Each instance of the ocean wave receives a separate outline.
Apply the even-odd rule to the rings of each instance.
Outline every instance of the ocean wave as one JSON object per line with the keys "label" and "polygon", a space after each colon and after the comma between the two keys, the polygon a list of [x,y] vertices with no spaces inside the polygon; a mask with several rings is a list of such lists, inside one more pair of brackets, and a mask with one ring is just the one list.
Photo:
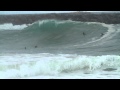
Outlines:
{"label": "ocean wave", "polygon": [[52,53],[78,53],[84,55],[91,55],[114,54],[119,54],[119,35],[120,31],[119,26],[120,25],[108,24],[93,22],[83,22],[67,20],[42,20],[40,21],[34,22],[33,24],[29,25],[23,29],[21,30],[10,31],[0,32],[0,45],[1,43],[0,50],[3,52],[16,52],[14,53],[20,52],[24,52],[29,53],[29,52],[33,53],[37,52],[38,53],[47,53],[45,52]]}
{"label": "ocean wave", "polygon": [[1,31],[6,30],[21,30],[27,27],[27,25],[26,24],[20,25],[14,25],[11,23],[6,23],[4,24],[0,24],[0,31],[3,30]]}

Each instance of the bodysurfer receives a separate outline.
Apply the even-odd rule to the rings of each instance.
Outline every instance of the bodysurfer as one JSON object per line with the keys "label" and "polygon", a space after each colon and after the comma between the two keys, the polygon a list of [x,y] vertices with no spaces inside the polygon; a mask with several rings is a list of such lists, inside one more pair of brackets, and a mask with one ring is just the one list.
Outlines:
{"label": "bodysurfer", "polygon": [[85,36],[86,35],[83,31],[83,35]]}
{"label": "bodysurfer", "polygon": [[101,37],[105,34],[101,33]]}
{"label": "bodysurfer", "polygon": [[37,48],[37,46],[34,47]]}

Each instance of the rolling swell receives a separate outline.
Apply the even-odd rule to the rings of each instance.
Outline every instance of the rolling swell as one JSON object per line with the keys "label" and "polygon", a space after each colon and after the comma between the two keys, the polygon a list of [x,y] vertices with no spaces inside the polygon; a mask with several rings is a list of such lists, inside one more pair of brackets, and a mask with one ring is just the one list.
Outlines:
{"label": "rolling swell", "polygon": [[[113,49],[115,49],[114,45],[111,49],[108,45],[112,46],[112,44],[116,43],[115,39],[114,41],[113,38],[114,36],[120,32],[116,31],[112,25],[108,25],[103,23],[95,23],[81,22],[66,20],[68,21],[62,20],[64,21],[56,20],[43,20],[34,23],[22,30],[12,34],[7,38],[8,35],[5,35],[5,39],[4,37],[0,42],[2,42],[2,44],[0,48],[1,49],[4,51],[6,51],[6,47],[8,51],[17,52],[29,52],[33,53],[38,52],[63,53],[74,53],[85,54],[91,55],[91,53],[94,55],[106,54],[110,54],[109,51],[109,50],[113,50],[114,51],[110,53],[112,54],[114,53],[117,54],[114,52],[120,53],[117,51]],[[28,47],[27,48],[25,51],[24,47]],[[101,35],[103,32],[103,36]],[[37,46],[37,48],[34,47]],[[119,38],[118,36],[117,38]],[[111,42],[111,45],[110,44]]]}

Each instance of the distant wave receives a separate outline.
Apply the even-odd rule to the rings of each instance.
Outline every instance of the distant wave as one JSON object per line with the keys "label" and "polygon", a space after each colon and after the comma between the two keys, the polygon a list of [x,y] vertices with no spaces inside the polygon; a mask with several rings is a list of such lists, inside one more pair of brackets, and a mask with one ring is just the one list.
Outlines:
{"label": "distant wave", "polygon": [[6,23],[4,24],[0,24],[0,31],[3,30],[21,30],[27,27],[27,25],[26,24],[20,25],[14,25],[11,23]]}

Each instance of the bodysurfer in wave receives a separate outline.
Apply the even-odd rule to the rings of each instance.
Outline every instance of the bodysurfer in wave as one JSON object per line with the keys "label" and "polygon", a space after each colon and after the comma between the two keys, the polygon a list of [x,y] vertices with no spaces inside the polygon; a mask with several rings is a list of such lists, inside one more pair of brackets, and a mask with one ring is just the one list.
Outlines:
{"label": "bodysurfer in wave", "polygon": [[34,47],[37,48],[37,46]]}
{"label": "bodysurfer in wave", "polygon": [[101,37],[105,34],[101,33]]}
{"label": "bodysurfer in wave", "polygon": [[85,35],[87,34],[83,32],[84,37]]}

